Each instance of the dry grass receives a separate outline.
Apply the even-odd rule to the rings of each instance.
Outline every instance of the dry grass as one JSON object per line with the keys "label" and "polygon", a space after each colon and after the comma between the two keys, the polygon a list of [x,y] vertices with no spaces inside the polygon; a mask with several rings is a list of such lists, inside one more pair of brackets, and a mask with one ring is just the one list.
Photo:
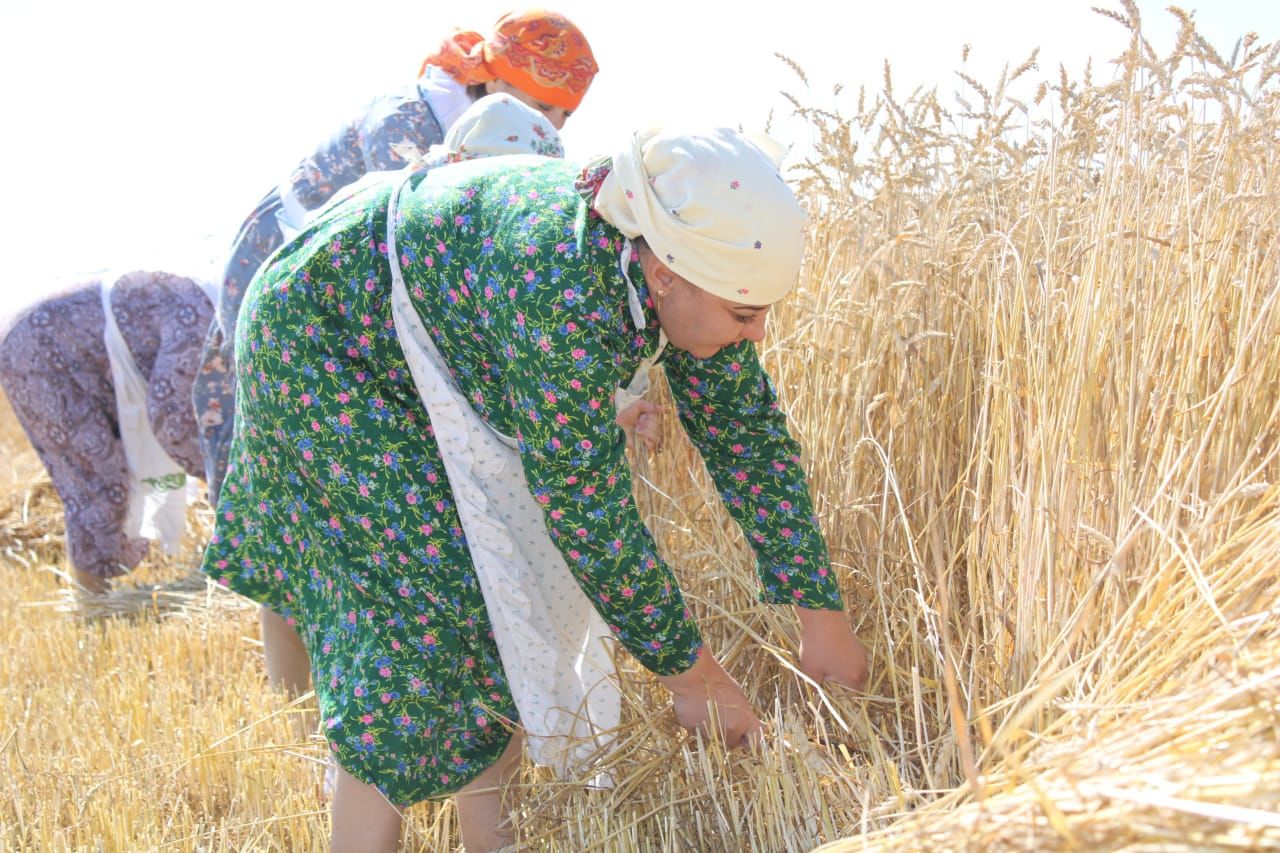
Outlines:
{"label": "dry grass", "polygon": [[[1137,34],[1112,81],[1055,79],[1020,103],[1010,94],[1034,69],[1016,69],[992,87],[965,80],[961,111],[922,92],[900,101],[888,85],[847,117],[808,109],[818,153],[800,177],[816,215],[803,291],[778,309],[766,357],[802,442],[851,613],[875,657],[869,698],[818,692],[791,669],[796,631],[789,614],[755,606],[749,558],[686,444],[638,465],[659,487],[641,487],[642,507],[679,569],[710,640],[775,728],[768,752],[732,757],[678,732],[655,682],[624,662],[628,711],[616,752],[605,759],[619,784],[612,792],[555,784],[530,768],[518,818],[522,840],[542,850],[809,850],[1110,849],[1133,850],[1280,847],[1280,225],[1280,99],[1276,47],[1246,40],[1226,59],[1186,26],[1173,55],[1157,58]],[[0,629],[9,652],[0,668],[0,848],[323,849],[328,825],[317,795],[323,749],[264,686],[253,611],[227,598],[177,592],[169,608],[145,588],[131,618],[77,620],[39,603],[59,600],[56,578],[39,568],[62,563],[57,502],[9,417],[0,418],[14,471],[0,498]],[[407,846],[432,851],[454,844],[451,807],[426,804],[411,809]],[[179,580],[197,559],[192,549],[173,563],[147,568],[140,585]],[[1112,16],[1136,29],[1136,8]]]}

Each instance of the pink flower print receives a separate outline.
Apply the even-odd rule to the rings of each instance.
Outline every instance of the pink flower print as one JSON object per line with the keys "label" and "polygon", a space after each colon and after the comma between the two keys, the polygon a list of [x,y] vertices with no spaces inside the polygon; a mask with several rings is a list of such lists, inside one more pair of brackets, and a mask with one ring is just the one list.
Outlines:
{"label": "pink flower print", "polygon": [[359,718],[362,723],[367,725],[372,723],[374,718],[371,714],[366,713]]}
{"label": "pink flower print", "polygon": [[368,744],[374,744],[374,737],[370,732],[366,732],[361,735],[361,739],[363,743]]}
{"label": "pink flower print", "polygon": [[730,189],[736,190],[740,188],[740,183],[737,179],[730,182]]}
{"label": "pink flower print", "polygon": [[749,288],[739,288],[737,292],[742,295],[746,295],[750,292]]}

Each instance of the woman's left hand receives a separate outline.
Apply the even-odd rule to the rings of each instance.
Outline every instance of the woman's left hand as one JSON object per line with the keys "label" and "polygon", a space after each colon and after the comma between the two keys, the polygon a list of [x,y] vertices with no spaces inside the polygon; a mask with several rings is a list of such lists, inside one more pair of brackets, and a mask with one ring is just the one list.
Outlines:
{"label": "woman's left hand", "polygon": [[623,428],[628,444],[633,444],[637,441],[641,442],[643,448],[648,451],[660,449],[662,429],[661,418],[664,408],[641,398],[616,415],[616,421]]}
{"label": "woman's left hand", "polygon": [[801,626],[801,641],[799,653],[799,669],[816,683],[832,682],[858,690],[864,689],[868,676],[868,651],[850,628],[844,612],[837,610],[810,609],[795,607]]}

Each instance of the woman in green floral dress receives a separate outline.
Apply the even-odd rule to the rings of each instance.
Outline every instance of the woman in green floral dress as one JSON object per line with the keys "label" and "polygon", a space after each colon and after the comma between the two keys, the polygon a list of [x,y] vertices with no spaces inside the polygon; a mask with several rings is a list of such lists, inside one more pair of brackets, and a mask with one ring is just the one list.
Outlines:
{"label": "woman in green floral dress", "polygon": [[497,795],[472,793],[501,783],[518,759],[519,714],[476,566],[478,530],[459,514],[467,500],[446,470],[445,444],[406,357],[408,331],[393,313],[393,286],[400,287],[456,393],[495,435],[511,440],[548,538],[616,640],[674,691],[676,717],[690,729],[707,726],[709,697],[728,743],[737,743],[760,727],[743,693],[706,648],[678,587],[636,512],[613,395],[658,349],[683,425],[706,462],[724,502],[756,551],[764,603],[797,606],[803,633],[801,665],[808,674],[857,686],[866,676],[866,653],[848,627],[794,442],[752,345],[763,337],[768,306],[793,287],[803,248],[803,213],[763,148],[735,131],[651,132],[636,135],[619,155],[586,169],[540,157],[506,157],[463,163],[363,190],[329,210],[263,268],[247,291],[237,335],[238,415],[232,457],[204,570],[233,589],[262,603],[296,630],[308,654],[324,730],[341,769],[333,803],[335,848],[359,825],[363,846],[396,845],[399,812],[372,804],[376,795],[398,805],[455,793],[468,850],[501,844]]}

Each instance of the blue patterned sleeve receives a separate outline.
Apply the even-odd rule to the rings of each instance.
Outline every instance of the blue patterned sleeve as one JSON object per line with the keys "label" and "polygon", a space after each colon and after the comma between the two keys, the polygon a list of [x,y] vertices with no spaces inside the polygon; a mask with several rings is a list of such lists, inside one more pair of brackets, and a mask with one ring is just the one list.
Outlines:
{"label": "blue patterned sleeve", "polygon": [[401,168],[406,163],[392,148],[395,143],[411,144],[423,152],[443,140],[443,132],[424,97],[415,86],[408,90],[394,93],[375,99],[352,121],[343,126],[292,171],[280,189],[282,197],[291,193],[305,210],[316,210],[341,188],[353,183],[369,172]]}

